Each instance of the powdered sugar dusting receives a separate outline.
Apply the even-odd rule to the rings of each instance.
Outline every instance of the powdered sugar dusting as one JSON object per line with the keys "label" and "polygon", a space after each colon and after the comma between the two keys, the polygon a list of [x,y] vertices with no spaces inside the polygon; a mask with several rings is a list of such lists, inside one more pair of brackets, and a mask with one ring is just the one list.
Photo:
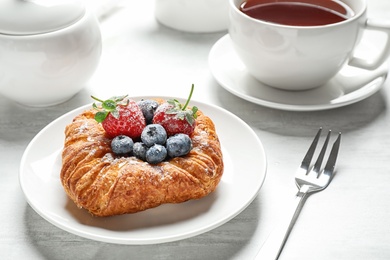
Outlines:
{"label": "powdered sugar dusting", "polygon": [[203,130],[204,131],[198,131],[196,135],[192,138],[193,143],[197,144],[196,145],[193,149],[196,149],[201,150],[205,147],[207,147],[209,146],[208,139],[208,134],[207,132]]}
{"label": "powdered sugar dusting", "polygon": [[101,161],[107,163],[111,163],[115,160],[112,154],[111,153],[107,153],[102,157]]}
{"label": "powdered sugar dusting", "polygon": [[88,123],[86,120],[84,123],[77,128],[76,129],[77,133],[80,134],[85,133],[88,129]]}

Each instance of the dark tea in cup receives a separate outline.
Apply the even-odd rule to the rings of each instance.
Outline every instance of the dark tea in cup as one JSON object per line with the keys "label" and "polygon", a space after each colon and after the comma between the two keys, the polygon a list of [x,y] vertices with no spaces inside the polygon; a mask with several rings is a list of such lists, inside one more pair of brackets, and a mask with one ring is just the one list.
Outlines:
{"label": "dark tea in cup", "polygon": [[353,10],[341,1],[337,0],[256,0],[246,0],[241,4],[240,9],[241,11],[250,17],[268,22],[292,26],[319,26],[341,22],[353,16]]}

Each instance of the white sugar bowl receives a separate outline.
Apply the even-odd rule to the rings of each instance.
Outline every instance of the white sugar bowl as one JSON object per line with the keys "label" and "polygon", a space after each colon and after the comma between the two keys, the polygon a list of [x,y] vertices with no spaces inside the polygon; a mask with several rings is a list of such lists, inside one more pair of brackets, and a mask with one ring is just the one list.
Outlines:
{"label": "white sugar bowl", "polygon": [[58,104],[69,99],[85,87],[86,83],[96,70],[100,59],[102,47],[101,35],[98,21],[87,9],[81,0],[0,0],[0,94],[21,104],[32,106],[48,106]]}

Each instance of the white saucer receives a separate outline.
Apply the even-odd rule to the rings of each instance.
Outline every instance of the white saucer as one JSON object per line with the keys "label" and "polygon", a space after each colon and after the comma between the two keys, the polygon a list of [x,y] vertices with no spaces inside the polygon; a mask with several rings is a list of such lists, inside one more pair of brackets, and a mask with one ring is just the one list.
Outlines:
{"label": "white saucer", "polygon": [[234,52],[231,40],[229,35],[225,35],[214,45],[209,54],[209,65],[211,72],[219,84],[224,88],[233,94],[248,101],[264,106],[283,110],[298,111],[310,111],[330,109],[348,105],[362,100],[370,96],[379,90],[386,79],[389,67],[387,63],[372,71],[357,68],[346,65],[336,76],[323,86],[311,90],[303,91],[285,91],[270,87],[258,81],[248,73],[245,67],[239,58]]}

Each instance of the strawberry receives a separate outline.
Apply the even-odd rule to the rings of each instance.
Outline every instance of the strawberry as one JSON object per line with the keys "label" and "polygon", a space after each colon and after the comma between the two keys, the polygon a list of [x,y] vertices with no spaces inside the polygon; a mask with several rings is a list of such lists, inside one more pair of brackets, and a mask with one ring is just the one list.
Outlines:
{"label": "strawberry", "polygon": [[141,110],[135,101],[129,99],[125,96],[114,97],[110,99],[103,101],[92,96],[92,98],[102,103],[102,104],[99,108],[94,102],[93,107],[99,111],[95,114],[95,118],[97,122],[101,123],[108,136],[113,137],[111,138],[121,135],[125,135],[134,139],[139,138],[142,132],[146,125],[145,119]]}
{"label": "strawberry", "polygon": [[156,110],[153,119],[153,123],[162,125],[165,129],[168,136],[171,136],[179,133],[183,133],[189,135],[193,133],[195,127],[196,119],[196,113],[198,108],[194,106],[190,110],[188,107],[189,102],[193,93],[194,85],[192,85],[191,91],[187,101],[184,106],[177,100],[169,100],[165,103],[161,104]]}

